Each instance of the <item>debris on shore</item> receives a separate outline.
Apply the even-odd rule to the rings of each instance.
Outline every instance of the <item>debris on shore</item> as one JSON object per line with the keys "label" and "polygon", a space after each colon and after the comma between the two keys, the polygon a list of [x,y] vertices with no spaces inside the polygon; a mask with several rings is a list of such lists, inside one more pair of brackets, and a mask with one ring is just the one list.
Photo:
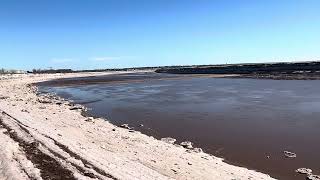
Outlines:
{"label": "debris on shore", "polygon": [[121,128],[130,129],[129,125],[127,124],[121,124],[120,126]]}
{"label": "debris on shore", "polygon": [[180,145],[185,148],[188,149],[192,149],[193,147],[193,145],[192,147],[193,143],[189,141],[183,141],[185,142],[181,142]]}
{"label": "debris on shore", "polygon": [[204,151],[200,148],[195,148],[194,147],[193,152],[198,153],[202,153]]}
{"label": "debris on shore", "polygon": [[85,109],[83,106],[79,105],[75,105],[75,106],[68,108],[71,110],[81,110]]}
{"label": "debris on shore", "polygon": [[89,122],[94,122],[94,118],[93,117],[89,117],[84,121]]}
{"label": "debris on shore", "polygon": [[163,141],[170,144],[174,144],[176,141],[176,139],[169,137],[165,137],[167,138],[161,138],[161,141]]}

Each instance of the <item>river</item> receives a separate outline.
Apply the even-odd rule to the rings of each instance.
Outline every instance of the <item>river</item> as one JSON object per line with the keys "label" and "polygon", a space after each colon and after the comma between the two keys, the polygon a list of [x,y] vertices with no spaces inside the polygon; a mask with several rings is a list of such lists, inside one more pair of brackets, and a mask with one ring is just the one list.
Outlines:
{"label": "river", "polygon": [[[137,73],[135,74],[124,74],[114,77],[117,81],[110,81],[110,77],[106,77],[105,83],[75,83],[67,85],[56,83],[49,85],[41,85],[40,90],[44,92],[53,92],[63,97],[87,106],[91,115],[105,118],[117,125],[127,123],[136,130],[157,138],[168,137],[176,138],[179,142],[187,140],[193,142],[195,147],[200,147],[206,152],[226,159],[229,163],[250,168],[269,174],[274,177],[282,179],[302,179],[304,178],[293,171],[298,168],[304,167],[313,169],[316,175],[320,173],[320,129],[320,80],[272,80],[229,78],[215,78],[203,76],[199,77],[188,76],[167,78],[171,75],[155,75],[151,73]],[[296,158],[286,158],[282,152],[286,150],[297,154]]]}

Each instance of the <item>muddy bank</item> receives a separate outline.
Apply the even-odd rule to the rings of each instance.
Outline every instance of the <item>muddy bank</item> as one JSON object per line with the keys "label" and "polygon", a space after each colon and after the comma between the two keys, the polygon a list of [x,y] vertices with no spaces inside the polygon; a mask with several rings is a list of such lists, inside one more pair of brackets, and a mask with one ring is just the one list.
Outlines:
{"label": "muddy bank", "polygon": [[286,80],[299,79],[303,80],[310,79],[320,79],[320,62],[305,62],[301,63],[279,63],[257,64],[246,64],[224,65],[216,65],[212,66],[208,65],[198,66],[183,67],[179,68],[180,67],[168,68],[160,68],[154,72],[160,73],[179,74],[239,74],[239,77],[250,78],[255,78],[278,79],[288,79]]}
{"label": "muddy bank", "polygon": [[119,73],[106,75],[98,76],[83,77],[67,78],[62,78],[56,79],[49,81],[40,82],[33,85],[40,86],[61,86],[80,85],[109,83],[116,83],[137,82],[153,80],[169,79],[173,79],[183,77],[180,75],[174,75],[168,74],[166,75],[158,74],[150,72],[144,72],[126,73],[124,72],[120,74]]}
{"label": "muddy bank", "polygon": [[121,83],[148,82],[156,80],[176,80],[189,78],[200,77],[225,78],[223,77],[237,77],[240,75],[234,74],[227,74],[229,75],[224,74],[220,75],[216,74],[215,75],[205,74],[185,74],[187,75],[179,74],[166,74],[154,73],[154,71],[149,71],[145,72],[134,72],[130,73],[124,72],[113,74],[98,76],[83,77],[65,78],[59,78],[48,81],[45,81],[32,84],[36,86],[58,87],[78,85],[103,84]]}

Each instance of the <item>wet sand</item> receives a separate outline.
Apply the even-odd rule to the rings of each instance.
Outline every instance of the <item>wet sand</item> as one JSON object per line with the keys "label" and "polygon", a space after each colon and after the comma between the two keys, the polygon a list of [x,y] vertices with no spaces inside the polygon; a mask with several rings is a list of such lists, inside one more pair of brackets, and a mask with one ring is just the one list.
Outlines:
{"label": "wet sand", "polygon": [[[59,86],[56,88],[52,87],[45,90],[52,90],[62,96],[83,104],[92,109],[88,112],[93,115],[106,118],[116,125],[127,123],[143,133],[160,138],[170,136],[175,138],[179,141],[190,140],[210,154],[226,158],[227,162],[264,172],[281,179],[302,179],[306,176],[296,174],[294,170],[301,167],[311,168],[314,172],[319,174],[320,170],[318,165],[320,148],[317,142],[320,135],[318,130],[320,110],[319,81],[286,81],[247,79],[216,79],[206,76],[199,77],[189,76],[168,75],[162,76],[157,74],[141,75],[126,74],[112,77],[116,82],[100,77],[99,83],[107,82],[107,84],[91,85],[80,86],[75,84],[66,83],[59,81],[50,85]],[[285,158],[282,152],[286,150],[297,153],[297,158],[291,159]]]}

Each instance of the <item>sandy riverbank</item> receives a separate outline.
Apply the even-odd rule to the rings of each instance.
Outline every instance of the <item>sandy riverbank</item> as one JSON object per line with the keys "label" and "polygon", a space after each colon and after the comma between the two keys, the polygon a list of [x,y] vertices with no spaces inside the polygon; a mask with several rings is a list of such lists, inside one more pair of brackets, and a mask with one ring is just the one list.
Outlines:
{"label": "sandy riverbank", "polygon": [[1,149],[0,156],[0,179],[8,177],[16,179],[59,179],[62,175],[63,179],[170,179],[272,179],[267,175],[240,167],[227,164],[221,159],[202,152],[197,152],[193,150],[188,150],[182,147],[157,140],[135,131],[117,127],[103,119],[89,119],[81,115],[81,111],[74,108],[70,103],[58,98],[38,95],[35,88],[29,84],[57,78],[104,75],[109,73],[81,73],[83,74],[30,75],[2,76],[0,82],[0,145]]}

